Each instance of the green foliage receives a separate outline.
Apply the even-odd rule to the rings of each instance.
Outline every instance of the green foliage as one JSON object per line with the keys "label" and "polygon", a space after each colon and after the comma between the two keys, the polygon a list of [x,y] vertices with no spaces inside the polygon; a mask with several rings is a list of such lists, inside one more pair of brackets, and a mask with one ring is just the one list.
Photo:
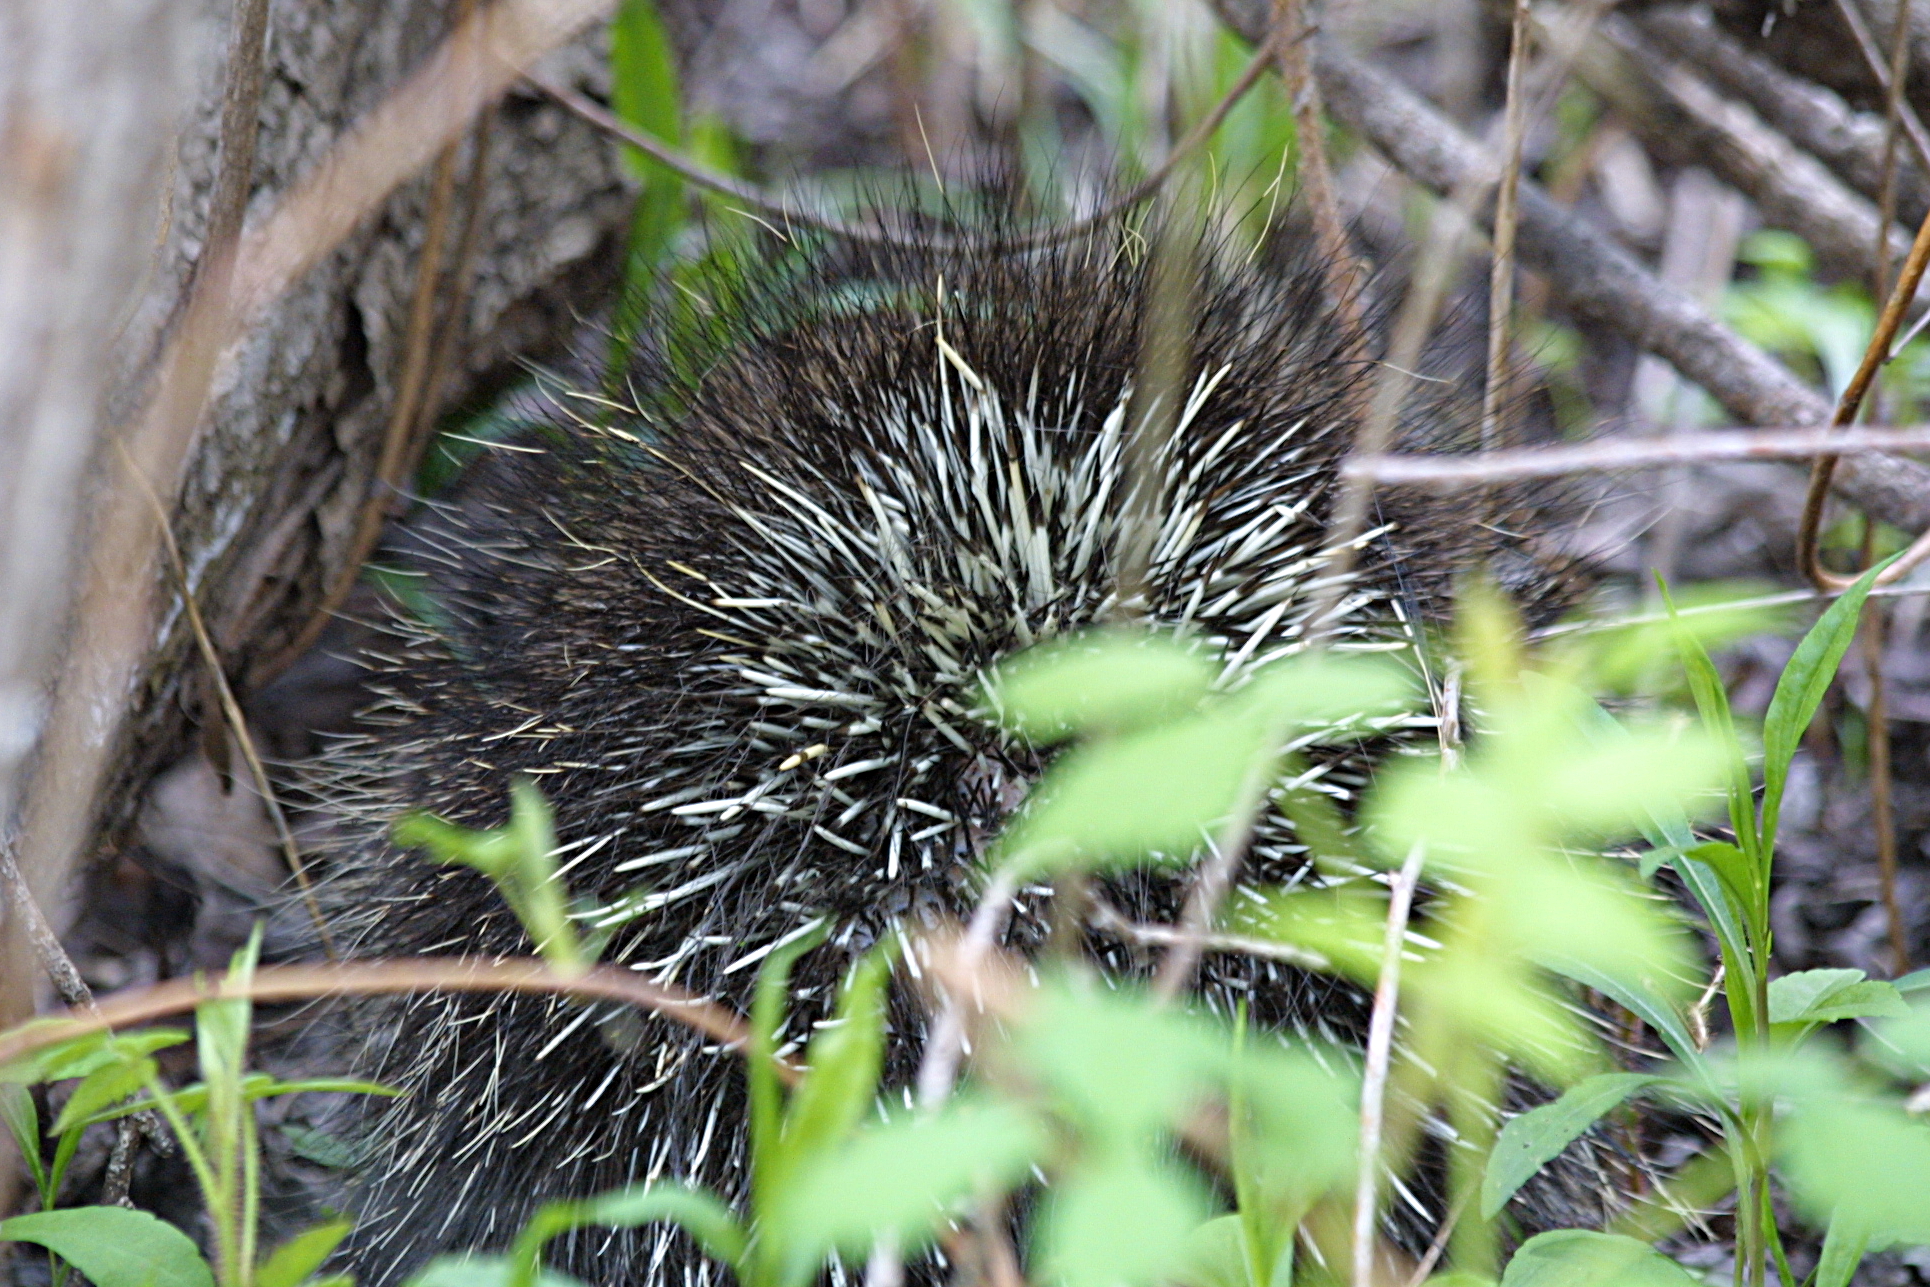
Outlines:
{"label": "green foliage", "polygon": [[0,1239],[38,1244],[76,1268],[98,1287],[214,1287],[214,1278],[193,1241],[183,1232],[146,1212],[111,1206],[93,1206],[44,1211],[0,1221]]}

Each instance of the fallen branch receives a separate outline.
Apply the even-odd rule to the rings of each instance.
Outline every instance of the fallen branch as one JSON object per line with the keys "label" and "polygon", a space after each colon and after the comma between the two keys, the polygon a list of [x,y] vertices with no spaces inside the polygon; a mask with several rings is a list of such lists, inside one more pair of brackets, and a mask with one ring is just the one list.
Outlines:
{"label": "fallen branch", "polygon": [[[1643,349],[1663,357],[1743,423],[1790,426],[1822,424],[1830,418],[1830,402],[1787,369],[1730,330],[1688,295],[1662,283],[1601,231],[1552,200],[1538,185],[1524,181],[1520,191],[1520,252],[1522,260],[1544,275],[1571,314],[1615,329]],[[1399,83],[1325,40],[1317,46],[1317,71],[1333,115],[1377,147],[1409,178],[1437,191],[1448,191],[1477,170],[1492,170],[1496,163],[1484,150]],[[1875,518],[1912,532],[1930,528],[1930,468],[1892,457],[1868,454],[1843,459],[1833,481],[1835,490]],[[1217,0],[1223,12],[1234,18],[1240,0]]]}

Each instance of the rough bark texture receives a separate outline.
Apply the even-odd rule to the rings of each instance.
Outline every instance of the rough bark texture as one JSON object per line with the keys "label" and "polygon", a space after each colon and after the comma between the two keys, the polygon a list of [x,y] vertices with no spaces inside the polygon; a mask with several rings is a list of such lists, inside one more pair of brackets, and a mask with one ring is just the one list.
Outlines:
{"label": "rough bark texture", "polygon": [[[424,224],[428,179],[418,178],[403,189],[262,319],[202,425],[175,510],[174,524],[197,596],[233,681],[248,690],[301,630],[343,568],[394,401]],[[608,143],[549,103],[514,95],[493,113],[480,193],[457,189],[449,220],[460,222],[466,201],[479,200],[479,231],[455,359],[430,399],[456,405],[516,376],[526,361],[552,357],[611,291],[633,191]],[[277,2],[273,9],[251,213],[257,214],[311,166],[343,129],[387,93],[450,28],[455,5],[447,0],[340,0],[327,6]],[[176,312],[199,255],[215,172],[227,0],[203,0],[202,101],[182,137],[163,231],[126,351],[148,355]],[[126,822],[148,777],[179,754],[193,721],[202,718],[209,691],[173,594],[113,781],[105,795],[105,825]],[[600,33],[557,55],[556,75],[601,91]],[[139,395],[136,371],[123,384],[122,410]]]}

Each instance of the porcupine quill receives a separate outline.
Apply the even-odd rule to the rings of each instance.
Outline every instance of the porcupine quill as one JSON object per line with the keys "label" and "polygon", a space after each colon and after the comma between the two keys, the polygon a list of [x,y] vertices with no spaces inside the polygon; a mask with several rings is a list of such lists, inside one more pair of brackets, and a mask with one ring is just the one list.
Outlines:
{"label": "porcupine quill", "polygon": [[[806,1035],[855,957],[882,937],[970,910],[976,852],[998,829],[1041,765],[973,713],[980,671],[1016,649],[1112,617],[1127,521],[1129,417],[1150,295],[1146,229],[1118,222],[1066,243],[1009,254],[990,247],[840,246],[748,273],[700,354],[657,343],[624,414],[562,398],[554,422],[494,458],[431,538],[448,625],[418,632],[386,663],[392,695],[364,737],[328,757],[315,776],[347,835],[325,894],[335,937],[359,956],[529,951],[521,930],[484,879],[394,848],[386,828],[414,808],[473,826],[501,825],[513,774],[529,774],[552,803],[569,887],[599,900],[610,960],[746,1009],[760,960],[827,917],[831,936],[796,967],[787,1037]],[[432,995],[360,1006],[352,1020],[357,1071],[409,1093],[358,1109],[373,1159],[346,1198],[361,1220],[350,1258],[366,1287],[394,1283],[436,1251],[503,1247],[539,1201],[669,1177],[742,1193],[744,1094],[738,1060],[677,1025],[555,999]],[[1236,675],[1306,645],[1306,617],[1331,554],[1325,522],[1374,367],[1352,346],[1308,251],[1247,258],[1207,244],[1200,249],[1190,354],[1171,435],[1150,461],[1153,525],[1137,615],[1153,628],[1208,641]],[[1337,616],[1335,644],[1414,656],[1459,573],[1480,563],[1535,614],[1566,603],[1576,579],[1539,545],[1551,522],[1526,493],[1497,493],[1485,514],[1402,495],[1383,497]],[[1360,1018],[1360,999],[1347,985],[1270,962],[1210,954],[1197,991],[1222,1009],[1243,998],[1257,1023],[1345,1040]],[[580,1231],[555,1243],[552,1264],[593,1284],[711,1284],[723,1276],[679,1232],[661,1228]],[[1455,449],[1479,423],[1478,380],[1422,382],[1404,417],[1406,444]],[[1430,721],[1413,716],[1319,759],[1317,786],[1345,801],[1389,747],[1433,737]],[[1309,877],[1287,818],[1270,810],[1258,825],[1242,883],[1257,890]],[[1144,874],[1107,881],[1105,897],[1135,921],[1175,920],[1185,878]],[[893,1001],[886,1084],[909,1081],[925,1019],[907,995]],[[1032,947],[1047,934],[1050,894],[1025,893],[1007,942]],[[1140,967],[1131,950],[1094,934],[1093,959],[1124,974]]]}

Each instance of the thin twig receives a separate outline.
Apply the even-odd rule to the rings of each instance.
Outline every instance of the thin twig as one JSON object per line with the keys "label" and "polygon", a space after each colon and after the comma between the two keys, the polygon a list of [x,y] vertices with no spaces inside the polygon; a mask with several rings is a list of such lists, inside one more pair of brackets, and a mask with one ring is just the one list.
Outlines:
{"label": "thin twig", "polygon": [[[945,1101],[956,1080],[963,1049],[965,1025],[962,1001],[955,988],[947,989],[942,1008],[928,1036],[915,1083],[919,1104],[928,1110]],[[1013,865],[1009,863],[992,877],[980,900],[957,952],[955,973],[962,978],[970,979],[995,947],[1011,914],[1018,884]]]}
{"label": "thin twig", "polygon": [[[1881,91],[1887,96],[1891,88],[1889,71],[1881,49],[1853,0],[1836,0],[1836,8],[1852,36],[1858,52]],[[1930,175],[1930,134],[1908,100],[1899,98],[1897,105],[1897,116],[1924,172]]]}
{"label": "thin twig", "polygon": [[1376,482],[1452,488],[1502,481],[1590,472],[1613,472],[1661,466],[1755,460],[1806,459],[1826,452],[1836,455],[1871,454],[1930,450],[1930,424],[1897,429],[1860,429],[1839,433],[1824,429],[1709,430],[1687,439],[1641,439],[1615,438],[1553,447],[1517,449],[1461,455],[1395,454],[1355,456],[1343,464],[1343,474],[1369,473]]}
{"label": "thin twig", "polygon": [[[96,1008],[95,998],[43,914],[16,861],[11,845],[0,837],[0,878],[7,886],[5,902],[11,905],[24,923],[38,959],[61,1001],[70,1008],[89,1010]],[[102,1192],[107,1203],[119,1205],[125,1201],[127,1174],[131,1168],[133,1137],[137,1132],[147,1139],[156,1152],[164,1156],[172,1153],[173,1145],[155,1114],[147,1110],[122,1120],[117,1129],[116,1140]]]}
{"label": "thin twig", "polygon": [[318,904],[300,851],[255,745],[243,711],[229,683],[219,653],[208,630],[189,581],[182,556],[166,512],[152,486],[130,458],[123,463],[153,506],[166,560],[174,578],[198,648],[215,687],[223,715],[242,752],[258,794],[276,832],[289,872],[294,876],[327,958],[332,962],[338,958],[336,947]]}
{"label": "thin twig", "polygon": [[1280,739],[1269,729],[1269,740],[1254,763],[1249,765],[1234,808],[1213,841],[1212,849],[1194,879],[1180,924],[1169,949],[1161,961],[1152,989],[1155,1000],[1163,1004],[1171,1002],[1192,980],[1219,907],[1235,881],[1278,767],[1273,748]]}
{"label": "thin twig", "polygon": [[623,120],[585,96],[533,72],[524,78],[575,115],[614,138],[641,151],[691,183],[742,204],[782,226],[808,228],[854,242],[904,245],[939,252],[979,249],[1014,251],[1038,249],[1075,239],[1101,227],[1156,194],[1185,159],[1199,148],[1213,133],[1274,60],[1271,40],[1258,49],[1234,84],[1146,178],[1096,212],[1061,224],[1018,234],[969,238],[890,227],[875,223],[854,223],[815,213],[701,165]]}
{"label": "thin twig", "polygon": [[[1236,935],[1208,933],[1195,938],[1202,952],[1243,956],[1277,961],[1312,971],[1331,971],[1331,960],[1321,954],[1288,943]],[[1091,900],[1091,907],[1087,922],[1091,928],[1131,944],[1146,946],[1171,947],[1182,940],[1185,932],[1172,926],[1134,923],[1105,900],[1096,897]]]}
{"label": "thin twig", "polygon": [[[1435,207],[1407,296],[1403,301],[1367,414],[1356,431],[1351,455],[1383,454],[1392,442],[1412,379],[1461,258],[1461,246],[1479,210],[1507,167],[1491,153],[1495,138],[1482,151],[1483,164],[1469,168],[1451,188],[1447,200]],[[1322,640],[1336,623],[1331,619],[1345,598],[1372,506],[1373,477],[1348,474],[1328,520],[1328,560],[1323,572],[1323,584],[1306,617],[1310,635]],[[1589,29],[1614,0],[1589,0],[1579,20],[1552,41],[1548,56],[1535,68],[1535,83],[1524,95],[1535,100],[1534,120],[1549,110]]]}
{"label": "thin twig", "polygon": [[[1859,367],[1841,396],[1830,422],[1831,429],[1843,429],[1853,422],[1879,370],[1889,357],[1892,341],[1930,263],[1930,214],[1920,225],[1894,289],[1886,303]],[[1824,506],[1838,459],[1837,455],[1823,455],[1813,463],[1799,528],[1796,553],[1799,567],[1813,584],[1825,589],[1842,579],[1822,567],[1818,556],[1818,540]],[[1878,578],[1879,585],[1896,581],[1930,553],[1930,533],[1924,534]]]}
{"label": "thin twig", "polygon": [[1382,953],[1365,1054],[1361,1096],[1356,1195],[1352,1234],[1352,1287],[1373,1287],[1373,1258],[1378,1207],[1377,1192],[1386,1089],[1391,1061],[1393,1029],[1398,1008],[1400,972],[1409,916],[1425,850],[1416,843],[1391,884]]}
{"label": "thin twig", "polygon": [[[415,957],[395,960],[259,967],[247,980],[235,980],[225,973],[200,974],[115,993],[90,1010],[73,1010],[0,1033],[0,1065],[90,1033],[122,1029],[193,1009],[209,1001],[246,998],[268,1003],[348,996],[390,995],[417,992],[509,992],[622,1002],[646,1009],[711,1037],[725,1049],[742,1051],[749,1031],[741,1015],[675,985],[654,983],[627,969],[602,964],[577,975],[560,973],[538,958]],[[778,1072],[793,1081],[802,1070],[780,1059]]]}
{"label": "thin twig", "polygon": [[1526,115],[1523,79],[1529,44],[1529,0],[1515,0],[1511,28],[1511,45],[1507,64],[1502,153],[1503,171],[1496,195],[1492,232],[1486,374],[1480,442],[1484,450],[1493,450],[1501,440],[1500,415],[1511,399],[1511,327],[1513,312],[1518,199]]}
{"label": "thin twig", "polygon": [[1327,122],[1317,83],[1312,72],[1309,45],[1313,32],[1306,10],[1307,0],[1273,0],[1271,33],[1282,79],[1289,95],[1294,115],[1300,184],[1309,209],[1330,303],[1352,343],[1363,344],[1367,336],[1360,304],[1360,288],[1366,274],[1355,254],[1340,211],[1325,141]]}

